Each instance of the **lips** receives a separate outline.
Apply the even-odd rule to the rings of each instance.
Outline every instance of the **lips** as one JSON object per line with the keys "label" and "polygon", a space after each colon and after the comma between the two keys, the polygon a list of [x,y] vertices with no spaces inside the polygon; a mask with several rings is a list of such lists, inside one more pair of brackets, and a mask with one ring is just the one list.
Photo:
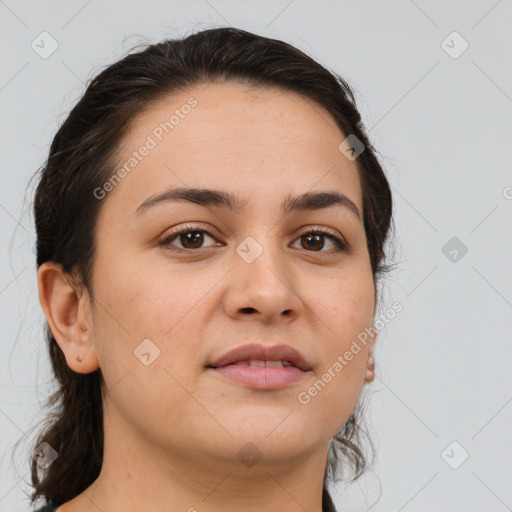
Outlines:
{"label": "lips", "polygon": [[276,345],[271,347],[253,343],[255,344],[247,344],[229,351],[208,365],[209,368],[221,368],[231,365],[244,366],[263,366],[263,361],[265,366],[270,367],[281,367],[277,362],[282,362],[283,367],[293,366],[303,371],[308,371],[312,368],[307,362],[302,354],[295,349],[287,345]]}
{"label": "lips", "polygon": [[266,391],[274,391],[284,389],[306,379],[311,366],[297,350],[287,345],[278,345],[271,347],[255,343],[242,346],[228,352],[207,366],[207,371],[237,385],[241,385],[255,390]]}

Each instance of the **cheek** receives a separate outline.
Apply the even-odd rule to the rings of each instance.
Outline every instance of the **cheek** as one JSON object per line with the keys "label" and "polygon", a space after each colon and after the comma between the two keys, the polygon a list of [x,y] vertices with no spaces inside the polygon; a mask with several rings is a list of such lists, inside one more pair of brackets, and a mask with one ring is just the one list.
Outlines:
{"label": "cheek", "polygon": [[103,304],[102,313],[105,321],[113,330],[120,331],[123,337],[129,335],[134,338],[150,338],[161,339],[165,333],[182,317],[186,314],[188,303],[194,296],[194,287],[188,283],[190,287],[184,295],[182,279],[171,272],[156,272],[134,260],[124,259],[103,273],[99,289],[99,297]]}
{"label": "cheek", "polygon": [[[106,388],[113,391],[109,399],[119,412],[143,430],[150,424],[156,424],[163,415],[169,421],[176,422],[190,397],[178,383],[184,383],[187,390],[193,390],[189,375],[183,372],[183,368],[189,368],[196,345],[192,328],[194,310],[190,302],[199,302],[200,292],[183,294],[176,284],[162,274],[141,271],[121,262],[107,272],[97,274],[99,284],[94,326],[95,341],[98,348],[99,361]],[[191,337],[179,339],[187,332]],[[148,420],[147,425],[141,418]]]}
{"label": "cheek", "polygon": [[106,368],[114,380],[123,370],[130,369],[139,371],[142,362],[137,358],[140,352],[151,354],[145,357],[155,361],[153,365],[183,374],[183,370],[197,361],[201,340],[202,326],[208,322],[209,311],[205,311],[206,298],[219,280],[219,274],[198,271],[180,272],[170,268],[166,271],[144,270],[125,261],[103,274],[98,292],[98,305],[96,309],[95,333],[100,343]]}
{"label": "cheek", "polygon": [[367,332],[373,321],[375,302],[373,278],[371,274],[354,272],[347,276],[334,279],[324,286],[321,299],[316,298],[317,308],[315,312],[327,328],[322,331],[326,333],[322,340],[322,364],[315,379],[302,396],[301,404],[310,401],[312,408],[317,408],[317,413],[327,418],[337,426],[347,420],[358,400],[364,381],[367,363],[369,338]]}
{"label": "cheek", "polygon": [[345,343],[357,335],[372,324],[375,310],[375,290],[373,278],[370,272],[359,272],[355,270],[339,277],[326,281],[322,286],[322,293],[315,300],[318,304],[318,313],[321,319],[330,329],[333,339],[339,344]]}

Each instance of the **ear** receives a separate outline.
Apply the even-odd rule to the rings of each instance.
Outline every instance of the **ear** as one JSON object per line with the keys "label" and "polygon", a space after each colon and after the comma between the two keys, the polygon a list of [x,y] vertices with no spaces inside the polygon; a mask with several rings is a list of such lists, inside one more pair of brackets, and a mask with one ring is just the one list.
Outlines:
{"label": "ear", "polygon": [[370,339],[371,340],[368,346],[368,357],[366,374],[365,379],[365,383],[370,383],[374,380],[375,376],[375,363],[374,354],[375,346],[377,339],[377,335],[376,331]]}
{"label": "ear", "polygon": [[69,368],[78,373],[89,373],[99,368],[94,342],[92,327],[92,319],[90,299],[86,289],[80,290],[80,296],[70,282],[70,278],[63,273],[61,265],[51,262],[45,262],[39,267],[37,275],[39,299],[51,331],[55,339],[65,356]]}

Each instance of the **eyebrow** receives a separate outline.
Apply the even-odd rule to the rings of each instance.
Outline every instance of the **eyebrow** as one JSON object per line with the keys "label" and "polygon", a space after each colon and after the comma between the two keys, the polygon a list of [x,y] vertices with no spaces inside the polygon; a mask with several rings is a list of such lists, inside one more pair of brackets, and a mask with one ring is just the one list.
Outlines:
{"label": "eyebrow", "polygon": [[[247,202],[225,191],[219,190],[199,188],[185,188],[181,187],[168,190],[149,197],[137,208],[135,215],[138,215],[159,204],[177,201],[194,203],[206,207],[214,207],[223,208],[236,213],[242,213],[245,209]],[[283,216],[293,211],[313,211],[335,206],[341,206],[352,212],[361,221],[361,216],[356,204],[346,196],[336,191],[326,191],[324,192],[309,192],[293,197],[289,195],[284,199],[281,205],[281,212]]]}

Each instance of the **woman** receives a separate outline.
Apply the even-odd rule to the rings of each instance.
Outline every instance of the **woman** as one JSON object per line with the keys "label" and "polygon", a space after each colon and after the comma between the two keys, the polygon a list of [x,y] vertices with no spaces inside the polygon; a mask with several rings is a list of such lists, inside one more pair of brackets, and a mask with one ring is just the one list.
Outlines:
{"label": "woman", "polygon": [[392,202],[389,185],[363,128],[351,89],[344,81],[289,44],[232,28],[216,28],[152,45],[113,64],[94,78],[55,136],[35,196],[39,298],[47,320],[46,333],[52,366],[60,387],[48,402],[56,408],[34,445],[32,500],[45,499],[48,509],[60,512],[163,510],[212,511],[335,511],[327,483],[351,469],[356,479],[369,467],[361,443],[364,431],[358,421],[362,387],[373,380],[376,333],[372,326],[377,300],[377,279],[384,269],[384,248],[391,222]]}

